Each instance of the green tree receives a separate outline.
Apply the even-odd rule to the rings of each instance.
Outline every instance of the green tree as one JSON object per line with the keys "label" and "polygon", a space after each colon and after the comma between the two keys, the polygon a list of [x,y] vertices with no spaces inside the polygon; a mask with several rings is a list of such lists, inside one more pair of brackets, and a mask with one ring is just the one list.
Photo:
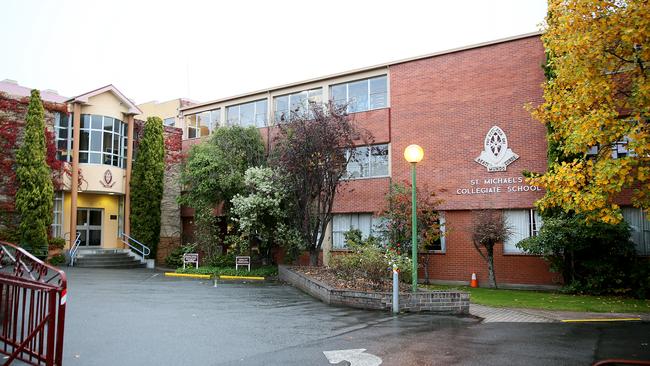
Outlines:
{"label": "green tree", "polygon": [[151,248],[151,256],[155,257],[160,238],[161,214],[161,202],[163,194],[163,181],[165,168],[164,133],[162,121],[159,117],[149,117],[144,125],[143,135],[137,150],[131,178],[131,213],[130,217],[131,229],[131,236]]}
{"label": "green tree", "polygon": [[[266,259],[270,259],[270,251],[274,242],[284,246],[291,258],[296,253],[290,253],[294,248],[291,241],[278,241],[278,238],[284,238],[288,234],[284,232],[291,229],[287,224],[289,216],[287,208],[287,203],[288,194],[286,185],[282,184],[283,178],[278,172],[271,168],[265,167],[253,167],[246,170],[244,180],[246,188],[245,194],[238,194],[233,197],[231,210],[234,220],[239,223],[239,228],[250,240],[257,240],[260,245],[260,251]],[[300,235],[294,228],[294,233],[288,235],[290,237]]]}
{"label": "green tree", "polygon": [[[616,0],[550,0],[547,19],[547,28],[542,38],[548,56],[547,77],[544,92],[544,103],[534,110],[533,115],[548,126],[550,145],[559,152],[558,159],[552,160],[547,172],[532,179],[531,183],[546,188],[546,195],[538,204],[541,209],[560,208],[565,211],[584,214],[587,219],[613,223],[619,222],[622,218],[616,199],[624,189],[634,189],[633,204],[647,210],[650,206],[650,130],[647,126],[650,107],[650,8],[645,0],[620,1]],[[613,158],[611,150],[624,140],[631,153]],[[597,147],[599,152],[589,158],[586,153],[590,147]]]}
{"label": "green tree", "polygon": [[588,222],[583,215],[557,213],[552,217],[546,218],[537,236],[531,237],[521,241],[517,245],[528,253],[542,256],[550,265],[551,270],[562,275],[565,287],[570,291],[585,292],[593,294],[612,293],[632,293],[634,287],[639,287],[632,278],[638,266],[649,267],[644,261],[637,259],[633,243],[629,241],[630,232],[627,223],[610,224],[599,222]]}
{"label": "green tree", "polygon": [[54,192],[51,174],[51,170],[46,161],[46,149],[44,111],[39,91],[32,90],[27,114],[23,141],[16,155],[16,176],[18,187],[16,194],[16,209],[20,217],[19,232],[21,245],[31,250],[35,255],[44,256],[48,254],[48,230],[52,222],[53,197]]}
{"label": "green tree", "polygon": [[266,163],[263,141],[257,128],[253,127],[244,128],[237,126],[218,128],[209,139],[192,147],[181,175],[181,183],[184,188],[184,192],[179,199],[180,203],[195,209],[196,241],[209,257],[213,252],[219,239],[218,221],[215,217],[214,210],[222,203],[225,215],[229,213],[234,195],[245,193],[245,185],[244,174],[249,167],[262,166]]}

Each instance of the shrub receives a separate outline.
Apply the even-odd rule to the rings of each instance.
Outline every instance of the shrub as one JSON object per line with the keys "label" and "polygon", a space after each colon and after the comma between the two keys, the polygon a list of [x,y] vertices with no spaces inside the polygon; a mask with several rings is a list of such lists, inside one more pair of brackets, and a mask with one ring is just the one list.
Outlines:
{"label": "shrub", "polygon": [[52,256],[48,261],[51,265],[58,266],[65,263],[66,261],[66,259],[64,255],[62,254],[57,254],[59,255]]}
{"label": "shrub", "polygon": [[52,249],[62,249],[65,247],[65,243],[66,243],[65,239],[60,237],[54,237],[49,240],[49,248]]}
{"label": "shrub", "polygon": [[134,161],[130,185],[131,189],[131,213],[130,217],[131,225],[131,236],[143,243],[151,248],[151,257],[155,258],[160,238],[161,216],[161,202],[163,194],[165,164],[164,159],[165,155],[164,144],[164,132],[162,121],[159,117],[148,117],[144,125],[144,130],[137,149]]}
{"label": "shrub", "polygon": [[385,249],[379,245],[379,241],[371,236],[367,239],[362,239],[361,232],[355,229],[350,231],[345,234],[347,247],[353,252],[345,254],[333,256],[330,261],[330,266],[341,279],[355,282],[359,280],[367,280],[373,285],[377,287],[384,281],[388,280],[392,276],[391,272],[393,263],[397,264],[400,269],[401,277],[403,281],[408,280],[411,273],[410,269],[411,263],[407,257],[398,254],[392,249]]}
{"label": "shrub", "polygon": [[225,254],[213,257],[208,260],[208,266],[215,267],[221,267],[234,268],[235,264],[235,254],[233,253],[227,253],[229,254]]}
{"label": "shrub", "polygon": [[165,264],[171,268],[177,268],[183,266],[183,255],[187,253],[192,253],[196,251],[197,245],[195,244],[186,244],[188,245],[183,245],[176,248],[165,258]]}
{"label": "shrub", "polygon": [[277,276],[278,272],[277,266],[266,266],[255,268],[250,271],[243,269],[236,270],[232,267],[224,268],[225,267],[203,266],[197,269],[193,267],[184,269],[180,268],[176,269],[176,273],[199,274],[206,274],[214,276],[224,275],[231,276],[250,276],[273,277]]}
{"label": "shrub", "polygon": [[565,291],[598,295],[603,294],[623,294],[646,297],[648,284],[644,282],[643,273],[648,273],[647,264],[637,257],[633,243],[629,241],[629,226],[624,222],[617,224],[608,224],[600,222],[587,222],[584,216],[564,214],[560,214],[546,218],[538,236],[529,238],[516,244],[531,254],[542,255],[545,260],[549,262],[551,270],[562,274],[565,285]]}

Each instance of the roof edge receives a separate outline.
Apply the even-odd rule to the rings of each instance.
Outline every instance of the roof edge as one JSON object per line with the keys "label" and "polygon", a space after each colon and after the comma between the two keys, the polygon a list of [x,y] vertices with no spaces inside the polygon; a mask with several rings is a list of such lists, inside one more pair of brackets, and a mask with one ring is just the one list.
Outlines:
{"label": "roof edge", "polygon": [[542,35],[544,31],[536,31],[483,42],[440,51],[432,53],[397,60],[365,67],[308,79],[291,83],[283,84],[268,88],[261,89],[254,91],[217,99],[202,103],[198,103],[191,106],[179,108],[180,111],[198,108],[213,104],[244,97],[292,87],[332,78],[369,71],[377,69],[433,57],[464,51],[517,40]]}
{"label": "roof edge", "polygon": [[137,107],[135,103],[128,98],[112,84],[108,84],[108,85],[98,88],[71,98],[66,101],[67,103],[74,102],[86,104],[89,98],[106,92],[111,92],[127,106],[128,110],[127,114],[131,114],[135,115],[144,113]]}

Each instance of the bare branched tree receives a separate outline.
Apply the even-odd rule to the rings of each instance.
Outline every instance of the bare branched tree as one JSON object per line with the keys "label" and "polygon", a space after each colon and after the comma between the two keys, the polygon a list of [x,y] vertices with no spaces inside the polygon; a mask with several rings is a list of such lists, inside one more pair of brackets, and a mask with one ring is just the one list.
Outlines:
{"label": "bare branched tree", "polygon": [[502,243],[510,237],[512,230],[508,225],[502,212],[498,210],[482,210],[475,212],[473,232],[472,233],[474,246],[483,259],[487,262],[490,287],[497,288],[494,266],[494,246],[498,243]]}
{"label": "bare branched tree", "polygon": [[370,133],[355,126],[346,111],[346,106],[336,105],[330,102],[325,104],[310,103],[302,108],[293,111],[278,122],[278,134],[274,140],[271,163],[285,172],[289,190],[293,197],[295,224],[301,233],[306,246],[310,253],[310,265],[317,265],[319,252],[322,246],[325,231],[332,218],[332,210],[336,193],[339,186],[345,182],[340,180],[345,174],[348,161],[352,155],[348,153],[354,146],[370,143]]}

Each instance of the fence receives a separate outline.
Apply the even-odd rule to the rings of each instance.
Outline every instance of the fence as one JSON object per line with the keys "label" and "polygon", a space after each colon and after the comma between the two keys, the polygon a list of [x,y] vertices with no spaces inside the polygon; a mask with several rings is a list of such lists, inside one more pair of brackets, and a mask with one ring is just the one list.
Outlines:
{"label": "fence", "polygon": [[0,241],[0,353],[5,355],[4,365],[9,365],[18,360],[31,365],[58,366],[62,364],[67,282],[64,272],[41,261],[23,249],[9,243]]}

